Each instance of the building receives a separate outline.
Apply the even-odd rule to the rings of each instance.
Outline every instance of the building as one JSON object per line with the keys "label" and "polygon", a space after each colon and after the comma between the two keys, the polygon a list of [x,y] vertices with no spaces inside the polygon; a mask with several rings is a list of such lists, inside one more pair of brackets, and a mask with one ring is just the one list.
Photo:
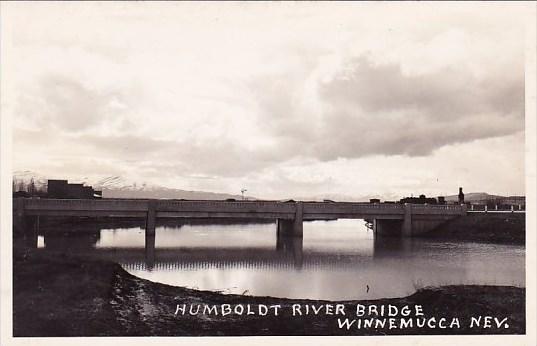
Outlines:
{"label": "building", "polygon": [[90,186],[85,186],[81,183],[75,184],[69,184],[67,180],[48,180],[47,189],[47,197],[50,198],[78,199],[85,199],[102,198],[102,191],[96,191]]}
{"label": "building", "polygon": [[48,180],[47,185],[47,197],[50,198],[67,198],[68,192],[68,184],[67,180]]}
{"label": "building", "polygon": [[436,198],[428,198],[423,194],[418,197],[406,197],[401,199],[400,202],[401,203],[421,204],[437,204],[437,202]]}

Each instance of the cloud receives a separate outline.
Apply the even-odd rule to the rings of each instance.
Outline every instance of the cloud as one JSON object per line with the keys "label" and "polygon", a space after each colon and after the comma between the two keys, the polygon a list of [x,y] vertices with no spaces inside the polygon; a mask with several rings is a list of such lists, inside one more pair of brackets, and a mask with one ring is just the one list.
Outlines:
{"label": "cloud", "polygon": [[456,118],[470,116],[481,113],[502,111],[506,115],[512,112],[516,112],[518,116],[523,117],[522,109],[524,98],[524,69],[522,64],[515,66],[511,69],[481,80],[474,77],[471,71],[454,66],[430,73],[421,75],[404,75],[399,64],[376,64],[365,56],[361,56],[351,60],[335,78],[321,87],[321,95],[329,104],[349,108],[358,108],[366,112],[400,111],[406,109],[424,113],[432,121],[448,121]]}
{"label": "cloud", "polygon": [[375,64],[369,57],[362,56],[349,60],[331,80],[317,84],[319,110],[305,108],[299,83],[274,82],[268,77],[264,83],[258,83],[258,103],[263,115],[261,122],[279,141],[279,151],[288,157],[300,155],[326,161],[342,158],[358,158],[371,155],[395,155],[424,156],[443,146],[508,135],[524,129],[524,64],[515,65],[506,71],[493,71],[484,77],[477,77],[468,70],[454,66],[437,71],[419,75],[406,75],[398,64]]}
{"label": "cloud", "polygon": [[[423,6],[409,7],[404,17],[397,7],[314,6],[266,7],[222,10],[171,6],[165,11],[111,6],[88,6],[74,14],[60,3],[53,8],[21,7],[10,31],[4,31],[6,40],[2,70],[9,73],[3,95],[11,95],[2,110],[14,120],[15,166],[20,169],[50,167],[50,173],[91,174],[138,175],[157,182],[164,179],[175,187],[187,182],[191,188],[239,191],[245,183],[259,191],[292,191],[305,196],[311,188],[321,192],[337,185],[345,193],[349,181],[375,171],[367,182],[354,188],[363,190],[374,183],[395,185],[406,166],[420,162],[420,170],[410,170],[408,185],[421,184],[411,177],[443,160],[439,153],[447,153],[444,171],[456,165],[455,147],[482,154],[474,160],[488,169],[483,153],[489,151],[488,143],[500,143],[513,134],[524,132],[524,71],[523,8],[509,11],[509,6],[478,8]],[[497,154],[499,160],[524,153],[518,141]],[[377,174],[391,170],[393,175],[380,179]],[[375,170],[385,160],[391,164]],[[504,166],[502,173],[507,176],[510,170]]]}
{"label": "cloud", "polygon": [[32,87],[20,93],[17,112],[19,125],[28,122],[36,128],[60,131],[68,133],[77,133],[105,126],[110,127],[117,125],[124,127],[130,126],[128,119],[123,116],[125,111],[124,96],[122,92],[105,88],[94,88],[87,86],[81,81],[58,74],[49,74],[39,79]]}
{"label": "cloud", "polygon": [[[126,162],[135,168],[138,164],[136,160],[153,162],[162,175],[202,175],[226,177],[240,177],[297,159],[319,161],[332,161],[340,158],[353,159],[377,155],[386,156],[428,156],[435,150],[453,144],[508,135],[524,129],[523,114],[524,89],[523,68],[514,68],[507,73],[501,71],[478,78],[462,68],[454,68],[417,75],[406,75],[398,64],[376,64],[370,58],[361,56],[350,60],[329,79],[322,81],[313,77],[314,64],[295,69],[292,73],[256,77],[255,81],[249,84],[250,94],[256,101],[256,125],[247,132],[252,140],[245,141],[234,135],[241,132],[231,126],[231,132],[226,133],[222,124],[212,127],[210,118],[204,123],[207,128],[178,137],[161,135],[169,133],[166,123],[152,122],[148,129],[145,121],[134,123],[128,116],[134,102],[123,95],[127,92],[108,88],[93,89],[78,81],[59,75],[49,75],[42,79],[29,102],[22,102],[23,116],[36,115],[37,129],[54,132],[54,136],[23,139],[29,143],[58,143],[59,139],[76,144],[70,150],[78,155]],[[256,136],[265,140],[256,143]]]}
{"label": "cloud", "polygon": [[137,167],[144,161],[150,161],[160,175],[194,175],[199,174],[212,176],[231,177],[243,176],[250,172],[262,169],[273,164],[278,163],[279,159],[270,151],[253,151],[225,138],[216,139],[205,142],[197,143],[187,140],[164,140],[142,136],[130,135],[110,136],[82,135],[80,136],[72,136],[70,140],[78,143],[86,155],[111,159],[129,161],[131,165]]}

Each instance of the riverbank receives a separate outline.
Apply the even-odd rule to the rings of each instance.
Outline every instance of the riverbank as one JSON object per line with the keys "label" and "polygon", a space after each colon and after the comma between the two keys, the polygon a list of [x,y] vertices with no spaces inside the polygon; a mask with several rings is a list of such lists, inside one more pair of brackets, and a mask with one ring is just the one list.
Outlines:
{"label": "riverbank", "polygon": [[[48,252],[44,253],[35,250],[15,251],[13,276],[14,290],[14,336],[202,336],[265,335],[399,335],[448,334],[523,334],[525,330],[525,294],[523,288],[492,286],[449,286],[434,288],[425,288],[408,297],[387,299],[335,302],[219,294],[212,292],[194,290],[155,283],[132,276],[115,263]],[[397,328],[391,328],[386,316],[373,316],[387,324],[379,325],[372,316],[356,317],[357,305],[382,307],[391,305],[401,311],[405,305],[411,307],[422,306],[424,316],[407,316],[414,319],[410,327],[407,323],[402,329],[399,323],[401,316],[395,317]],[[230,309],[242,304],[243,308],[250,306],[255,313],[250,315],[233,313],[225,315],[212,313],[193,315],[180,313],[184,303],[186,308],[200,304],[225,310],[228,303]],[[321,314],[306,314],[306,305],[319,307],[323,303],[334,307],[328,315],[326,308]],[[265,317],[259,314],[260,306],[269,306],[279,305],[279,315],[275,316],[272,309]],[[357,328],[359,319],[361,324],[365,319],[372,320],[374,326]],[[293,304],[298,304],[303,316],[292,316]],[[337,325],[346,318],[353,324],[349,329]],[[334,315],[337,303],[346,315]],[[470,326],[473,317],[480,320],[480,327]],[[428,321],[424,327],[418,326],[417,319]],[[445,318],[444,323],[452,328],[442,328],[441,318]],[[494,318],[503,323],[499,328]],[[490,321],[490,327],[484,327],[486,321]],[[453,324],[454,319],[458,320],[459,326]]]}
{"label": "riverbank", "polygon": [[420,237],[447,240],[485,242],[510,245],[525,245],[525,213],[475,213],[458,217],[443,224],[433,231],[423,235]]}

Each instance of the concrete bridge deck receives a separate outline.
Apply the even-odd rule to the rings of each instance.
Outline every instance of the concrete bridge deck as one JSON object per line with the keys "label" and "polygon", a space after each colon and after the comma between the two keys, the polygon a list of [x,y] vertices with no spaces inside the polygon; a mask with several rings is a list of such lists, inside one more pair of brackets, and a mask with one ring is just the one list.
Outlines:
{"label": "concrete bridge deck", "polygon": [[235,218],[274,219],[278,220],[278,235],[302,237],[302,220],[332,219],[346,218],[371,220],[377,233],[410,236],[430,231],[443,222],[467,213],[466,205],[432,205],[385,203],[339,202],[322,202],[292,201],[288,202],[272,201],[227,201],[131,199],[51,199],[19,198],[13,202],[14,227],[23,227],[25,218],[43,216],[78,217],[133,217],[146,219],[146,234],[154,234],[156,218]]}

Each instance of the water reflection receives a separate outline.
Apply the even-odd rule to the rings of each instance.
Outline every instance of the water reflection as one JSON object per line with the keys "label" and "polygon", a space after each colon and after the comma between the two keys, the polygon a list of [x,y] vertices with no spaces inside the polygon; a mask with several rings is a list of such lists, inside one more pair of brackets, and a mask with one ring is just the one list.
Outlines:
{"label": "water reflection", "polygon": [[460,242],[433,242],[419,239],[375,238],[361,220],[311,221],[304,224],[304,238],[277,238],[276,224],[183,225],[179,227],[163,226],[157,228],[156,236],[146,236],[143,228],[135,226],[126,228],[74,226],[70,229],[42,229],[34,244],[42,243],[43,251],[66,251],[116,261],[132,274],[154,281],[175,285],[232,293],[284,297],[322,299],[368,299],[404,296],[423,286],[454,284],[487,284],[524,286],[524,247]]}

